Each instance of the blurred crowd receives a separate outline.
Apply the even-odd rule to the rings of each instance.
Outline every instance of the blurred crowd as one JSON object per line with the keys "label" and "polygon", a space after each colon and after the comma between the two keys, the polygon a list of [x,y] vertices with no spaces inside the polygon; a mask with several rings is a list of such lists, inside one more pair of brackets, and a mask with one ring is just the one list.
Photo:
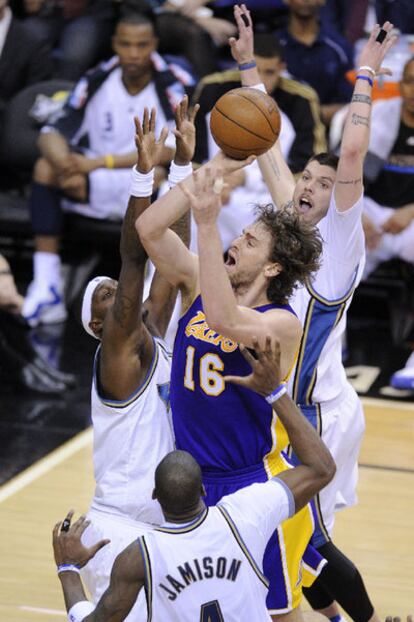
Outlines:
{"label": "blurred crowd", "polygon": [[[65,284],[61,269],[60,240],[64,232],[64,211],[76,212],[95,219],[122,220],[127,205],[130,167],[136,162],[133,116],[142,117],[144,106],[156,107],[158,123],[172,128],[174,108],[186,93],[198,105],[196,160],[200,165],[217,150],[209,130],[209,116],[216,100],[227,91],[240,85],[240,75],[229,52],[228,39],[236,33],[232,0],[0,0],[0,191],[25,190],[34,234],[33,279],[23,300],[11,284],[8,265],[0,274],[7,281],[10,300],[0,300],[2,313],[22,316],[30,326],[61,321],[66,319]],[[393,74],[375,82],[371,140],[365,168],[366,205],[364,219],[367,250],[366,278],[383,262],[396,257],[414,264],[414,2],[407,0],[247,0],[255,26],[255,59],[266,90],[277,102],[282,115],[281,148],[292,170],[298,174],[313,153],[339,147],[346,108],[352,93],[359,48],[374,22],[391,21],[399,32],[399,41],[387,60]],[[271,201],[256,163],[227,179],[220,224],[224,248],[252,218],[252,203]],[[414,354],[403,369],[395,373],[391,383],[397,388],[414,389]],[[166,141],[164,164],[157,172],[157,188],[162,192],[167,169],[173,155],[174,141]],[[54,379],[64,385],[65,379]]]}

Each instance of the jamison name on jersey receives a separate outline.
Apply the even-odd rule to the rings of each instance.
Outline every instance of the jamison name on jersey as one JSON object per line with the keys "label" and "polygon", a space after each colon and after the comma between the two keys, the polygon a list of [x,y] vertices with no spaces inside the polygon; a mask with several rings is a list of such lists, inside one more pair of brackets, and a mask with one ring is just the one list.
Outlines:
{"label": "jamison name on jersey", "polygon": [[206,579],[217,578],[235,582],[241,566],[242,561],[234,558],[230,561],[225,557],[218,557],[216,560],[209,556],[199,559],[195,559],[191,562],[187,562],[177,567],[177,576],[181,577],[178,579],[171,575],[167,574],[164,582],[158,585],[165,591],[169,600],[174,601],[183,589],[194,582]]}

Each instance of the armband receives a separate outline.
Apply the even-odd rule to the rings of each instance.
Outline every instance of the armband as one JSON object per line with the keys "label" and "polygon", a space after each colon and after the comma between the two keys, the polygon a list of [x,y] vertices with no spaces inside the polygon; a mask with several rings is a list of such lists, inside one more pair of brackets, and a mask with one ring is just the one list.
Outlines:
{"label": "armband", "polygon": [[168,180],[169,187],[172,188],[178,184],[192,174],[193,170],[191,163],[182,166],[175,164],[173,160],[170,165]]}
{"label": "armband", "polygon": [[372,76],[374,79],[376,75],[376,72],[372,67],[365,65],[358,67],[357,73],[362,70],[368,71]]}
{"label": "armband", "polygon": [[131,174],[130,195],[135,197],[142,198],[151,196],[153,192],[154,176],[154,168],[148,173],[140,173],[137,169],[135,165],[132,169]]}
{"label": "armband", "polygon": [[58,575],[64,572],[68,571],[72,571],[78,573],[76,574],[80,574],[79,567],[74,564],[61,564],[57,567],[57,571]]}
{"label": "armband", "polygon": [[372,88],[373,86],[373,82],[372,78],[371,78],[367,76],[357,74],[356,79],[367,81],[370,85]]}
{"label": "armband", "polygon": [[108,169],[113,169],[115,164],[114,156],[112,154],[108,154],[104,156],[105,167]]}
{"label": "armband", "polygon": [[254,61],[239,64],[238,67],[240,71],[248,70],[256,67],[256,61],[252,60]]}
{"label": "armband", "polygon": [[68,618],[69,622],[80,622],[91,613],[95,608],[93,604],[87,600],[83,600],[85,601],[80,601],[75,604],[71,608],[68,612]]}
{"label": "armband", "polygon": [[281,383],[271,394],[265,397],[267,403],[271,405],[275,402],[281,397],[285,394],[287,393],[287,388],[285,383]]}

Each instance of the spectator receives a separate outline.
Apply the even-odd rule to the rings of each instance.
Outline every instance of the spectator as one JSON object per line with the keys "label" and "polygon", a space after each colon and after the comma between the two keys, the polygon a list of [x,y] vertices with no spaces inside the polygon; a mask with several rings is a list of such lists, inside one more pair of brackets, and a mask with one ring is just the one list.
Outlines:
{"label": "spectator", "polygon": [[[368,154],[364,171],[367,181],[364,221],[367,247],[367,261],[364,276],[367,277],[381,262],[397,257],[414,264],[414,56],[405,64],[400,85],[401,97],[377,102],[373,105],[372,116],[372,129]],[[414,389],[414,354],[411,354],[404,369],[398,371],[392,376],[391,383],[397,389]]]}
{"label": "spectator", "polygon": [[328,125],[334,113],[351,99],[353,85],[347,80],[345,73],[353,66],[352,58],[353,54],[350,44],[334,30],[325,25],[320,23],[319,15],[323,0],[285,0],[290,8],[288,26],[276,32],[283,47],[288,71],[296,78],[305,81],[315,89],[321,102],[322,118]]}
{"label": "spectator", "polygon": [[[118,55],[81,79],[70,96],[63,115],[53,126],[44,127],[38,142],[43,156],[35,165],[33,185],[29,202],[35,239],[34,277],[23,306],[23,315],[31,325],[62,321],[67,316],[63,298],[63,281],[60,273],[59,240],[62,230],[62,208],[96,218],[121,220],[126,208],[129,190],[130,168],[136,161],[133,116],[143,117],[144,107],[157,108],[157,133],[168,121],[173,125],[173,108],[183,97],[186,86],[191,84],[191,77],[185,71],[168,65],[156,52],[157,41],[151,16],[127,15],[119,20],[113,40],[113,48]],[[165,164],[171,160],[173,150],[169,146],[164,153]],[[73,153],[77,149],[84,153]]]}
{"label": "spectator", "polygon": [[5,105],[17,92],[30,85],[50,78],[52,73],[52,63],[46,46],[35,37],[27,28],[14,18],[7,0],[0,0],[0,116],[3,111]]}
{"label": "spectator", "polygon": [[59,371],[53,367],[42,357],[37,354],[30,342],[26,324],[20,315],[23,299],[18,292],[11,269],[5,257],[0,256],[0,380],[3,387],[29,390],[42,394],[58,394],[73,386],[76,378],[71,374],[67,374]]}
{"label": "spectator", "polygon": [[109,43],[113,28],[113,19],[114,15],[112,3],[108,0],[23,0],[23,16],[25,24],[32,34],[41,40],[54,50],[54,56],[56,61],[55,76],[64,79],[75,81],[88,69],[110,52],[110,47]]}
{"label": "spectator", "polygon": [[380,23],[387,20],[393,23],[395,27],[403,33],[413,34],[414,30],[414,3],[410,0],[399,0],[396,2],[393,0],[375,0],[375,5],[377,17],[377,21]]}

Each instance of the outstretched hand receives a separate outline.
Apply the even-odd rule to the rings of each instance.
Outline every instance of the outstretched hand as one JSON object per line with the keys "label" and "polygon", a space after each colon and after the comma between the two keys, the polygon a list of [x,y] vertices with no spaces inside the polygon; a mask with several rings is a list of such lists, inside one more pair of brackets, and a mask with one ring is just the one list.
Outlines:
{"label": "outstretched hand", "polygon": [[245,4],[237,5],[234,6],[234,16],[238,30],[238,38],[233,37],[229,38],[229,43],[234,60],[239,64],[250,62],[254,60],[254,40],[252,19],[251,18],[250,13]]}
{"label": "outstretched hand", "polygon": [[90,521],[83,515],[71,526],[70,525],[74,512],[70,509],[64,521],[58,522],[53,529],[53,545],[55,561],[57,566],[64,564],[74,564],[80,568],[86,565],[90,559],[92,559],[98,551],[111,541],[107,539],[101,540],[89,548],[84,546],[81,541],[81,536],[89,525]]}
{"label": "outstretched hand", "polygon": [[[392,72],[389,69],[380,67],[387,53],[396,42],[398,36],[390,35],[394,25],[387,21],[380,27],[377,23],[374,27],[369,38],[362,49],[357,66],[370,66],[376,73],[376,75],[391,75]],[[384,40],[380,44],[376,39],[381,29],[385,30],[387,34]]]}
{"label": "outstretched hand", "polygon": [[168,128],[164,127],[157,141],[155,134],[156,114],[156,109],[152,107],[151,112],[145,106],[142,124],[137,116],[134,119],[136,132],[135,139],[138,155],[137,168],[139,172],[144,174],[149,172],[158,165],[162,160],[164,146],[168,133]]}
{"label": "outstretched hand", "polygon": [[189,111],[189,103],[188,96],[184,96],[175,111],[175,118],[176,128],[173,132],[176,138],[176,151],[174,159],[175,163],[179,165],[184,165],[190,163],[194,156],[196,141],[196,131],[194,123],[198,111],[200,107],[197,103],[193,109]]}
{"label": "outstretched hand", "polygon": [[253,345],[257,358],[254,357],[245,346],[240,344],[239,348],[242,354],[253,370],[249,376],[224,376],[225,382],[230,382],[250,389],[264,396],[270,395],[281,383],[280,354],[280,346],[279,342],[275,340],[273,344],[270,336],[267,335],[264,348],[260,346],[257,337],[252,337]]}
{"label": "outstretched hand", "polygon": [[256,156],[252,155],[246,158],[247,159],[238,160],[228,157],[224,152],[220,150],[215,155],[210,162],[209,165],[214,171],[214,173],[217,177],[216,171],[220,171],[223,176],[226,176],[237,171],[238,171],[251,164],[256,160]]}

